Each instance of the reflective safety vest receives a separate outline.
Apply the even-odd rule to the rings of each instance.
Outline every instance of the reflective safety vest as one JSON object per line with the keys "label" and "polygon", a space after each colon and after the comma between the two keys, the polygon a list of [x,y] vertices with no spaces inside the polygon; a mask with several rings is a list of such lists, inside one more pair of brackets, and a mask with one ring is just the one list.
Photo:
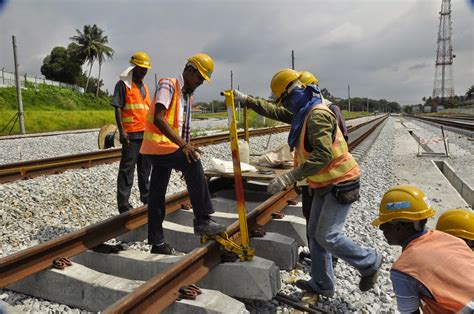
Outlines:
{"label": "reflective safety vest", "polygon": [[[161,131],[154,123],[154,119],[156,107],[156,102],[154,98],[146,117],[146,126],[144,134],[144,137],[140,151],[141,154],[150,155],[160,155],[173,153],[180,147],[165,136]],[[173,131],[179,136],[179,118],[181,113],[180,110],[180,87],[177,79],[173,78],[170,78],[174,86],[174,93],[169,107],[165,115],[165,119]],[[159,85],[164,80],[162,79],[159,81]]]}
{"label": "reflective safety vest", "polygon": [[[311,188],[321,188],[333,184],[356,180],[360,177],[360,171],[356,161],[349,152],[347,144],[342,133],[336,124],[336,136],[332,144],[332,158],[331,162],[317,173],[306,178],[308,183]],[[314,109],[315,110],[322,110],[328,112],[334,116],[334,114],[327,106],[319,104],[315,106],[313,110],[306,116],[299,139],[296,146],[295,157],[295,165],[305,162],[310,154],[310,152],[306,151],[304,145],[307,129],[307,121]]]}
{"label": "reflective safety vest", "polygon": [[463,309],[468,303],[474,301],[474,252],[468,247],[464,241],[446,233],[435,230],[427,233],[411,241],[403,251],[399,259],[393,264],[392,269],[402,272],[414,278],[424,285],[429,291],[434,299],[422,296],[421,298],[423,302],[422,307],[423,313],[456,313]]}
{"label": "reflective safety vest", "polygon": [[127,133],[132,132],[143,132],[145,129],[145,120],[150,104],[150,100],[149,91],[147,85],[143,83],[145,90],[146,95],[144,99],[139,89],[136,84],[132,80],[132,84],[131,88],[125,85],[125,104],[122,110],[122,122],[124,129]]}

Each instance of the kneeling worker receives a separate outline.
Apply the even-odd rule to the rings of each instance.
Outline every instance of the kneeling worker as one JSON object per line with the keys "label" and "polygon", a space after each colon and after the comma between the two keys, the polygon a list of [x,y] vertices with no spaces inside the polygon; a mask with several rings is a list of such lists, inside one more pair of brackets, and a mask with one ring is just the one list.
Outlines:
{"label": "kneeling worker", "polygon": [[453,209],[447,211],[440,216],[437,222],[436,229],[443,232],[448,233],[461,239],[465,241],[468,246],[474,251],[474,212],[466,209]]}
{"label": "kneeling worker", "polygon": [[185,179],[195,217],[194,222],[194,233],[213,235],[222,233],[226,230],[224,226],[213,221],[210,216],[214,211],[200,158],[201,151],[190,143],[190,124],[193,93],[205,80],[209,81],[214,67],[213,60],[206,54],[200,53],[189,57],[181,75],[176,78],[162,78],[156,87],[155,96],[146,119],[146,127],[143,143],[140,152],[148,157],[153,166],[151,177],[151,186],[148,207],[148,242],[152,245],[151,253],[175,255],[176,251],[171,246],[164,242],[164,237],[162,225],[165,215],[165,197],[172,169],[182,172]]}
{"label": "kneeling worker", "polygon": [[462,240],[446,233],[438,231],[429,231],[425,229],[427,218],[433,217],[435,213],[429,201],[422,191],[416,187],[408,185],[400,185],[389,189],[382,198],[379,210],[379,217],[371,223],[379,227],[390,245],[398,245],[402,247],[402,254],[393,265],[390,274],[397,301],[398,310],[402,313],[419,313],[420,308],[426,313],[474,313],[474,254]]}

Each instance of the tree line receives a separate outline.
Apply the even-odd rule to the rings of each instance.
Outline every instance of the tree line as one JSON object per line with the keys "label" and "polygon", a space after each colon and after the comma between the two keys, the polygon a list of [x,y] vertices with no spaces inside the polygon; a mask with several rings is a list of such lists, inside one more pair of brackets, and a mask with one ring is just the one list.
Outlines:
{"label": "tree line", "polygon": [[[76,35],[69,37],[73,41],[66,47],[57,46],[53,48],[50,54],[44,58],[41,68],[41,73],[48,79],[76,85],[83,87],[86,92],[95,92],[95,96],[107,96],[107,93],[99,89],[103,86],[103,82],[100,78],[102,66],[106,59],[112,59],[115,52],[112,48],[108,46],[108,38],[100,28],[96,24],[84,26],[82,31],[76,28]],[[97,60],[99,67],[98,79],[91,77],[92,67]],[[82,67],[86,62],[89,67],[88,73],[82,71]]]}
{"label": "tree line", "polygon": [[405,106],[402,110],[406,113],[411,113],[415,111],[415,107],[422,110],[423,106],[430,106],[432,112],[437,111],[437,107],[441,105],[446,109],[451,108],[456,108],[471,105],[474,103],[474,85],[471,85],[466,92],[465,95],[459,96],[457,95],[453,97],[440,99],[442,98],[424,97],[422,99],[422,103],[409,105]]}

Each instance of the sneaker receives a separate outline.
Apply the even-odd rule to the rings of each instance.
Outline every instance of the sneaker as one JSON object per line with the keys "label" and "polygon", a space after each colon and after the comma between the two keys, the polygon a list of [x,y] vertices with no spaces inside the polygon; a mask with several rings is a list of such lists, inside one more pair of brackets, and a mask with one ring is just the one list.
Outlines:
{"label": "sneaker", "polygon": [[300,279],[295,282],[296,287],[306,292],[313,293],[311,294],[316,294],[327,297],[333,297],[334,295],[334,291],[325,290],[320,292],[314,290],[309,281]]}
{"label": "sneaker", "polygon": [[376,270],[371,274],[366,276],[362,276],[361,279],[359,283],[359,289],[364,292],[369,290],[374,287],[375,284],[377,280],[379,273],[379,271],[383,262],[383,258],[381,255],[380,259],[379,264]]}
{"label": "sneaker", "polygon": [[160,245],[152,245],[152,247],[150,251],[150,253],[155,254],[174,255],[178,255],[178,252],[172,247],[168,244],[166,243],[164,243]]}
{"label": "sneaker", "polygon": [[210,235],[214,235],[218,234],[223,233],[226,231],[226,226],[217,223],[213,220],[210,218],[208,218],[202,222],[198,223],[197,224],[195,220],[194,230],[194,234],[199,235],[205,234]]}

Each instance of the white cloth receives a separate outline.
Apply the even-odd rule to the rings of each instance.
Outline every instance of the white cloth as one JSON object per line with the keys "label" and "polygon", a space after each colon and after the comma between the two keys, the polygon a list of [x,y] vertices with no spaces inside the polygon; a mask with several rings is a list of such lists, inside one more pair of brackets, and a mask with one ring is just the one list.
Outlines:
{"label": "white cloth", "polygon": [[[226,161],[215,158],[211,158],[211,163],[214,169],[217,171],[221,173],[233,173],[233,162],[231,161]],[[246,163],[240,162],[241,172],[251,172],[249,171],[255,172],[258,170],[253,166]]]}
{"label": "white cloth", "polygon": [[133,73],[132,69],[133,70],[135,66],[130,66],[125,71],[124,70],[120,76],[120,80],[122,80],[128,88],[131,88],[132,84],[132,79]]}

